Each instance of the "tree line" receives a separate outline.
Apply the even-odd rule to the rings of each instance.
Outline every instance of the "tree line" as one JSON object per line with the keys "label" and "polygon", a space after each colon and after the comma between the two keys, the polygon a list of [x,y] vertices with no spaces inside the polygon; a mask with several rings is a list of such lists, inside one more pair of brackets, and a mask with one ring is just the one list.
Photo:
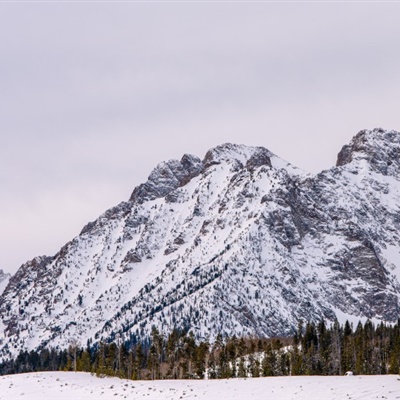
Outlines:
{"label": "tree line", "polygon": [[175,329],[165,337],[153,326],[150,338],[139,342],[134,338],[127,342],[120,344],[116,341],[79,348],[75,341],[66,349],[61,350],[52,348],[21,352],[15,359],[3,362],[0,366],[0,374],[8,374],[39,371],[82,371],[94,373],[99,376],[116,376],[128,379],[211,379],[241,377],[300,375],[341,375],[348,371],[358,374],[398,374],[400,366],[400,324],[390,325],[383,324],[375,325],[370,321],[359,323],[355,328],[348,322],[341,326],[337,322],[330,326],[323,321],[316,323],[300,324],[293,337],[268,339],[251,337],[242,338],[218,336],[212,344],[206,341],[197,341],[193,333],[183,330]]}

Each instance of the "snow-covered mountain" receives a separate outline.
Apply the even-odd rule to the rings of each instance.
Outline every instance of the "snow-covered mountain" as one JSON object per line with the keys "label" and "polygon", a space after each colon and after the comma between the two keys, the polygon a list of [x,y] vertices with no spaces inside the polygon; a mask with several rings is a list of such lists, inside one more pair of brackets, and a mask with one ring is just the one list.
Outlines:
{"label": "snow-covered mountain", "polygon": [[153,325],[167,333],[174,327],[190,327],[198,338],[214,339],[217,333],[243,335],[253,334],[269,336],[291,334],[301,320],[355,320],[369,318],[390,322],[399,319],[400,276],[400,132],[376,130],[359,132],[339,153],[337,165],[316,175],[307,174],[287,163],[264,148],[225,144],[208,151],[203,160],[191,155],[159,164],[151,173],[147,182],[135,188],[129,200],[121,203],[84,227],[81,234],[68,243],[53,257],[38,257],[22,266],[10,280],[0,300],[0,347],[4,358],[24,348],[30,349],[45,345],[66,347],[74,337],[83,343],[109,339],[148,335]]}

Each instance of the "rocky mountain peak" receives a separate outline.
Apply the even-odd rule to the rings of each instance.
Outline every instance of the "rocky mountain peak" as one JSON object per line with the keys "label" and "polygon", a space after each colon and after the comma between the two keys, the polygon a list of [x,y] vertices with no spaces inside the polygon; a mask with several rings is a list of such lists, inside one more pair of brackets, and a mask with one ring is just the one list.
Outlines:
{"label": "rocky mountain peak", "polygon": [[365,159],[373,170],[384,175],[397,175],[400,171],[400,133],[395,131],[388,131],[381,128],[376,128],[372,130],[362,130],[352,139],[349,145],[344,145],[338,155],[336,166],[343,166],[353,162],[359,162]]}
{"label": "rocky mountain peak", "polygon": [[208,150],[202,162],[197,156],[186,154],[179,160],[171,160],[159,163],[149,176],[147,181],[134,189],[129,201],[140,203],[158,198],[165,197],[174,190],[185,185],[192,179],[200,174],[206,169],[213,165],[224,163],[230,164],[232,170],[238,170],[245,167],[251,169],[264,165],[271,166],[271,159],[272,153],[263,147],[254,147],[227,143]]}
{"label": "rocky mountain peak", "polygon": [[150,174],[146,183],[142,184],[135,188],[129,200],[133,202],[143,203],[145,201],[152,200],[165,196],[175,189],[188,183],[191,179],[200,174],[203,169],[203,165],[200,159],[196,156],[185,154],[180,161],[176,160],[170,160],[166,162],[161,162]]}
{"label": "rocky mountain peak", "polygon": [[254,147],[229,143],[225,143],[209,150],[206,154],[203,160],[203,165],[207,168],[212,165],[224,162],[231,164],[234,167],[242,168],[248,165],[258,165],[256,166],[266,165],[271,166],[271,162],[270,158],[273,154],[263,147]]}

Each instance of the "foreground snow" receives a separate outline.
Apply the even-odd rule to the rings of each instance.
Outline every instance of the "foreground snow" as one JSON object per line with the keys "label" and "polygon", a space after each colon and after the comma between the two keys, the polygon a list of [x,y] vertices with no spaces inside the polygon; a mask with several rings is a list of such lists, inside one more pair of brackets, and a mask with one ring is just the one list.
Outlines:
{"label": "foreground snow", "polygon": [[129,381],[116,378],[98,378],[87,373],[55,372],[46,372],[4,376],[0,378],[0,400],[16,400],[20,399],[39,400],[65,400],[75,399],[79,400],[102,399],[140,399],[144,397],[149,400],[183,399],[210,400],[235,400],[250,399],[255,400],[268,398],[282,400],[312,400],[363,399],[367,400],[378,399],[400,399],[400,383],[398,377],[393,375],[379,376],[323,377],[284,377],[220,380],[198,381]]}

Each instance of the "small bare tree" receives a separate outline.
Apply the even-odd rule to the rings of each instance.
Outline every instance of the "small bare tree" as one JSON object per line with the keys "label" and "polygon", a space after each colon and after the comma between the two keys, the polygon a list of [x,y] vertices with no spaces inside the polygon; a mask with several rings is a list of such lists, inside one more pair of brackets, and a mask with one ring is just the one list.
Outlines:
{"label": "small bare tree", "polygon": [[70,356],[72,360],[72,364],[73,370],[75,373],[77,370],[77,354],[79,345],[79,341],[75,338],[73,338],[70,340],[69,351],[69,356]]}

